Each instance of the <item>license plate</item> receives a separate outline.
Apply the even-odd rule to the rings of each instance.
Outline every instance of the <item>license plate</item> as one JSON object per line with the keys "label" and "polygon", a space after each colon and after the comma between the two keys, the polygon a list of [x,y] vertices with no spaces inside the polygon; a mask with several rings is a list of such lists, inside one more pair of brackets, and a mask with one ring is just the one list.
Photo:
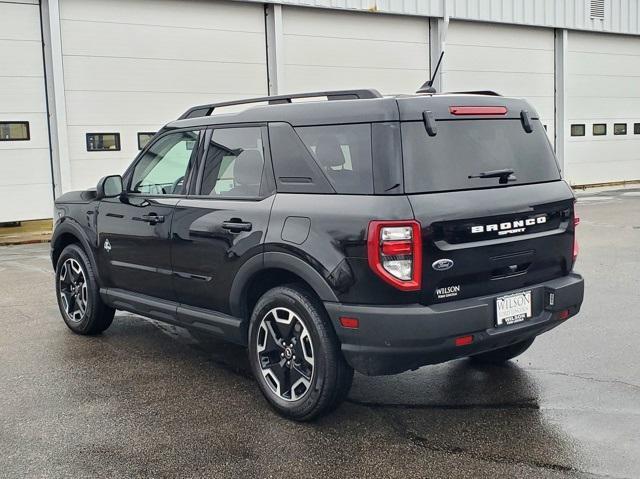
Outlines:
{"label": "license plate", "polygon": [[519,323],[532,317],[531,298],[531,291],[525,291],[496,298],[496,327],[505,326]]}

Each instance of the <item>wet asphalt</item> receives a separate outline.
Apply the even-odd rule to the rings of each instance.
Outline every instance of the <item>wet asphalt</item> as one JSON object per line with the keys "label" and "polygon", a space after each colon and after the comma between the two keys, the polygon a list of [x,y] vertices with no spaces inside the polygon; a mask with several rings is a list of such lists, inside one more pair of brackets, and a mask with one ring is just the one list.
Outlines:
{"label": "wet asphalt", "polygon": [[530,350],[506,366],[478,367],[463,359],[391,377],[356,376],[348,401],[330,416],[308,425],[289,422],[271,412],[251,378],[244,349],[122,312],[109,330],[97,337],[77,337],[66,328],[57,311],[47,245],[0,247],[0,477],[271,477],[275,478],[386,477],[411,478],[592,477],[635,478],[640,476],[640,190],[582,194],[579,202],[581,251],[577,269],[587,278],[586,297],[581,314],[537,340]]}

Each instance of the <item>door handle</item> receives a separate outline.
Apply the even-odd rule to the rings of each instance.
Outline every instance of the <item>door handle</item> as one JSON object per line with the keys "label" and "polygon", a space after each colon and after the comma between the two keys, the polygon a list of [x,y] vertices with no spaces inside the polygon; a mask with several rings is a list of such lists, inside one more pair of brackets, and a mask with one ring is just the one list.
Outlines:
{"label": "door handle", "polygon": [[252,223],[248,222],[244,222],[241,220],[234,218],[230,220],[222,222],[222,228],[230,231],[235,233],[245,231],[251,231],[252,227]]}
{"label": "door handle", "polygon": [[142,220],[151,224],[152,225],[154,225],[158,223],[163,223],[166,217],[152,213],[148,215],[142,215]]}

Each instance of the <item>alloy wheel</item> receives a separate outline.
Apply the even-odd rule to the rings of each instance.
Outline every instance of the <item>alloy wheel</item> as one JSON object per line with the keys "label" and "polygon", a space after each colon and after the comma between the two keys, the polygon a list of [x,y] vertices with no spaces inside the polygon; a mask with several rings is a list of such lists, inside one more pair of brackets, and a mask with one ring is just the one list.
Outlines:
{"label": "alloy wheel", "polygon": [[310,389],[314,373],[314,350],[310,334],[303,320],[294,312],[287,308],[277,307],[267,312],[261,321],[257,336],[257,354],[262,374],[269,388],[281,399],[287,401],[299,400],[307,394]]}
{"label": "alloy wheel", "polygon": [[78,261],[72,258],[68,258],[60,268],[59,279],[60,286],[59,291],[60,299],[65,313],[69,321],[75,322],[79,322],[83,319],[87,309],[88,299],[88,287],[84,271]]}

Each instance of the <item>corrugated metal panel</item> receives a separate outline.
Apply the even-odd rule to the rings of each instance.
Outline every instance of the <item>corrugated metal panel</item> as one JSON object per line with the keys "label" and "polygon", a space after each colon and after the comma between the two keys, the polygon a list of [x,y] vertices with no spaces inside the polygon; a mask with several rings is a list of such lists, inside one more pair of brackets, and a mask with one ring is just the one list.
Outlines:
{"label": "corrugated metal panel", "polygon": [[[561,28],[640,35],[640,0],[266,0],[269,3],[278,3],[286,5],[362,11],[407,15],[442,17],[446,10],[450,17],[458,19]],[[264,0],[242,0],[264,3]],[[601,11],[604,18],[599,18]]]}

